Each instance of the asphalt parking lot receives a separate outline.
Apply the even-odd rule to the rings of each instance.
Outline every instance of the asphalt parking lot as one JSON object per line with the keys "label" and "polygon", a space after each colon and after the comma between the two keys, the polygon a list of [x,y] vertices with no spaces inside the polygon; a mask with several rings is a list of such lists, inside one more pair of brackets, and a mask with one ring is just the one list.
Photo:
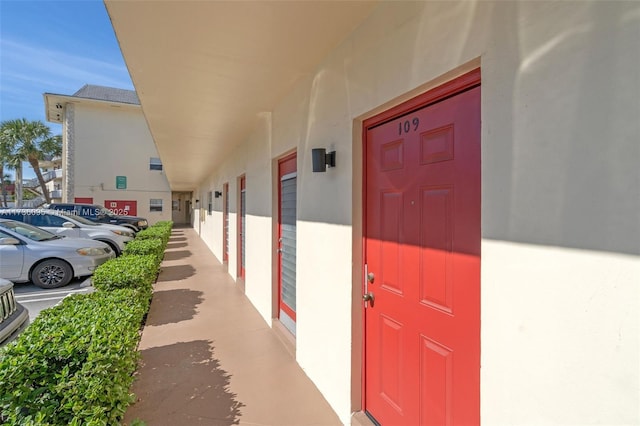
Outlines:
{"label": "asphalt parking lot", "polygon": [[78,293],[86,293],[92,291],[90,278],[73,279],[67,286],[54,289],[43,289],[31,283],[22,283],[14,285],[14,291],[16,300],[24,306],[29,312],[29,318],[31,322],[36,318],[41,311],[55,305],[68,295]]}

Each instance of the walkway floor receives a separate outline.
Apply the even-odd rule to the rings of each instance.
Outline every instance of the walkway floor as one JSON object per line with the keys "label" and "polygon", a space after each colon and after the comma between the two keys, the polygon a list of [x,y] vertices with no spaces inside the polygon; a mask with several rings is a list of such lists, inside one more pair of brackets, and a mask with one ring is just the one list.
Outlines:
{"label": "walkway floor", "polygon": [[337,416],[273,331],[266,323],[192,228],[175,228],[170,239],[140,343],[141,360],[133,387],[137,400],[127,411],[123,424],[129,424],[136,419],[144,421],[148,426],[165,425],[179,426],[186,425],[312,425],[325,426],[341,424]]}

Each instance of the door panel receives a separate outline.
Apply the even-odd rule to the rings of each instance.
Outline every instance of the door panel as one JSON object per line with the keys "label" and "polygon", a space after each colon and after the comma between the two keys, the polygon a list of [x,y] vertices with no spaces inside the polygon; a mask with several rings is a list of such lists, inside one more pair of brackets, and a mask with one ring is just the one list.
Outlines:
{"label": "door panel", "polygon": [[[25,245],[0,244],[0,259],[2,260],[0,263],[0,277],[11,280],[12,279],[16,280],[22,277],[24,258],[24,249]],[[7,233],[0,232],[0,239],[7,238],[15,238]]]}
{"label": "door panel", "polygon": [[365,409],[382,425],[441,425],[479,424],[480,284],[480,89],[479,85],[442,100],[413,108],[365,129],[365,261],[369,277],[365,290],[374,295],[365,310]]}

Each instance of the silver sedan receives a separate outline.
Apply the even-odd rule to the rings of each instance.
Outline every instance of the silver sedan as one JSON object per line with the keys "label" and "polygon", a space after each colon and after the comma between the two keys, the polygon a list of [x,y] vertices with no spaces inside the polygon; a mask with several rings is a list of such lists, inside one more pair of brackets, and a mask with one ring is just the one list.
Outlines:
{"label": "silver sedan", "polygon": [[56,288],[68,284],[72,278],[91,275],[98,266],[110,259],[115,257],[115,253],[107,244],[89,239],[61,237],[36,227],[17,221],[0,219],[0,277],[15,282],[26,282],[31,281],[36,285],[43,288]]}

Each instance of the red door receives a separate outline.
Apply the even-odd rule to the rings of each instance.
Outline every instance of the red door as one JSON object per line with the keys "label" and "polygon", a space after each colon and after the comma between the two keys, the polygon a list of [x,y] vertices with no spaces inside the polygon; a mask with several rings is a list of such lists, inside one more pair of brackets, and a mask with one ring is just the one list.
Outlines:
{"label": "red door", "polygon": [[382,425],[479,425],[480,317],[480,78],[479,69],[365,123],[365,257],[367,278],[364,291],[374,299],[365,303],[365,410]]}
{"label": "red door", "polygon": [[296,261],[297,189],[297,176],[296,153],[279,161],[279,183],[278,194],[279,202],[278,225],[278,265],[279,287],[279,308],[278,317],[282,324],[294,335],[296,334]]}
{"label": "red door", "polygon": [[104,207],[110,211],[114,214],[127,216],[128,215],[133,216],[137,215],[137,201],[133,200],[105,200]]}

